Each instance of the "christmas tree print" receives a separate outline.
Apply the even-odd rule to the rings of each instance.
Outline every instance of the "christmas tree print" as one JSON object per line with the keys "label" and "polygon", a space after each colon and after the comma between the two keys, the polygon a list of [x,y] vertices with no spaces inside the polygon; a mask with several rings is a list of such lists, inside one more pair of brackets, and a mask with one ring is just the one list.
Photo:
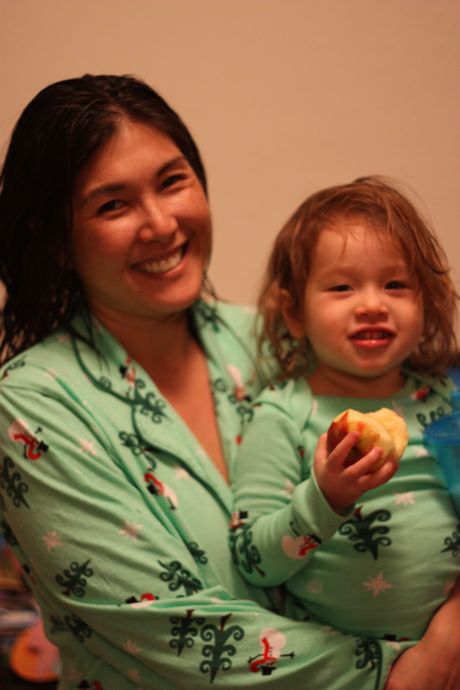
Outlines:
{"label": "christmas tree print", "polygon": [[355,656],[361,657],[356,663],[356,668],[363,669],[370,665],[372,670],[377,669],[376,680],[374,687],[375,690],[378,690],[380,684],[382,669],[382,653],[380,645],[377,640],[368,638],[362,638],[357,641],[355,652]]}
{"label": "christmas tree print", "polygon": [[208,643],[203,648],[202,655],[207,658],[199,664],[201,672],[210,674],[211,685],[219,671],[228,671],[232,665],[230,657],[234,656],[236,652],[236,647],[229,643],[233,640],[238,642],[242,640],[244,636],[244,629],[237,625],[226,627],[232,613],[221,617],[220,623],[219,627],[214,624],[207,624],[202,627],[201,632],[201,636],[204,641]]}
{"label": "christmas tree print", "polygon": [[166,571],[160,574],[160,579],[164,581],[169,582],[168,587],[170,591],[178,591],[181,587],[185,591],[179,596],[188,596],[197,592],[203,588],[201,583],[197,578],[192,576],[190,572],[185,568],[183,568],[181,563],[177,561],[173,561],[168,564],[165,564],[160,561],[158,561],[161,567]]}
{"label": "christmas tree print", "polygon": [[266,574],[259,566],[261,559],[260,552],[252,542],[252,532],[250,526],[230,532],[230,544],[233,560],[236,566],[240,566],[248,573],[252,573],[255,569],[262,577]]}
{"label": "christmas tree print", "polygon": [[454,557],[458,555],[460,551],[460,522],[456,528],[451,537],[448,537],[443,541],[446,546],[441,552],[446,552],[451,551]]}
{"label": "christmas tree print", "polygon": [[78,564],[77,562],[72,562],[69,568],[65,570],[63,575],[57,575],[55,579],[59,585],[65,588],[63,593],[68,596],[73,595],[79,598],[84,597],[87,582],[86,578],[93,576],[93,571],[89,566],[90,560],[88,560],[82,564]]}
{"label": "christmas tree print", "polygon": [[201,301],[196,304],[196,311],[207,324],[209,324],[214,332],[220,332],[220,321],[216,307],[203,301]]}
{"label": "christmas tree print", "polygon": [[9,456],[4,456],[3,465],[0,465],[0,487],[6,489],[6,494],[12,501],[14,506],[18,508],[23,505],[29,509],[29,506],[24,496],[24,495],[28,490],[28,485],[22,480],[20,472],[16,470],[16,466],[13,460]]}
{"label": "christmas tree print", "polygon": [[[0,525],[1,530],[3,534],[5,540],[9,545],[13,547],[18,545],[18,542],[10,526],[5,520],[1,520]],[[0,507],[2,507],[2,502],[0,499]]]}
{"label": "christmas tree print", "polygon": [[250,397],[246,395],[241,399],[238,394],[238,387],[235,385],[231,386],[222,378],[217,378],[212,383],[212,387],[215,401],[218,401],[216,394],[224,394],[229,402],[233,405],[236,412],[239,415],[241,423],[247,423],[252,420],[254,413]]}
{"label": "christmas tree print", "polygon": [[177,650],[177,654],[179,657],[185,647],[189,648],[193,647],[195,643],[195,639],[198,635],[199,629],[206,620],[202,617],[193,617],[193,609],[188,609],[185,616],[175,616],[170,618],[170,621],[173,625],[171,632],[173,638],[170,642],[170,647]]}
{"label": "christmas tree print", "polygon": [[156,468],[157,463],[153,453],[154,449],[151,447],[142,443],[138,435],[139,434],[124,431],[120,431],[118,435],[123,446],[129,448],[135,457],[143,454],[148,460],[152,469]]}
{"label": "christmas tree print", "polygon": [[82,643],[92,635],[92,631],[90,627],[81,619],[73,613],[69,616],[65,616],[64,619],[67,627],[77,640]]}
{"label": "christmas tree print", "polygon": [[196,542],[189,542],[185,544],[193,557],[195,561],[203,565],[207,563],[208,559],[204,550],[200,548]]}
{"label": "christmas tree print", "polygon": [[388,510],[382,509],[373,512],[366,516],[363,515],[362,508],[360,505],[354,512],[353,517],[343,523],[339,529],[339,533],[348,537],[350,541],[357,542],[353,547],[360,553],[370,552],[375,561],[378,559],[378,550],[380,546],[390,546],[391,540],[387,535],[390,531],[390,527],[372,523],[379,522],[385,522],[390,519],[391,514]]}
{"label": "christmas tree print", "polygon": [[[132,383],[127,394],[122,394],[113,389],[112,381],[106,376],[102,376],[97,379],[87,367],[84,362],[80,353],[78,340],[72,336],[72,345],[76,359],[81,369],[88,378],[91,383],[99,390],[111,395],[122,402],[130,406],[132,411],[133,426],[134,428],[134,413],[138,412],[145,416],[149,416],[154,423],[161,423],[166,416],[165,408],[166,404],[164,400],[158,396],[152,390],[143,392],[147,385],[143,379],[136,377]],[[139,435],[135,429],[134,434]]]}

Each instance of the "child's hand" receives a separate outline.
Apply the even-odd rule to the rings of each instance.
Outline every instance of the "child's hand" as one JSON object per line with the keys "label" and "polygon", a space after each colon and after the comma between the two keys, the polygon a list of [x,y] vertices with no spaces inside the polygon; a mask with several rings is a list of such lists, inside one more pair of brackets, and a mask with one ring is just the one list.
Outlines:
{"label": "child's hand", "polygon": [[345,436],[328,456],[327,449],[327,434],[321,434],[314,455],[313,466],[317,482],[324,496],[333,510],[340,514],[358,500],[362,494],[387,482],[394,474],[398,466],[395,462],[387,461],[377,469],[373,470],[377,461],[381,458],[383,451],[379,448],[373,448],[370,452],[348,467],[344,467],[344,462],[353,447],[359,439],[359,433],[351,432]]}

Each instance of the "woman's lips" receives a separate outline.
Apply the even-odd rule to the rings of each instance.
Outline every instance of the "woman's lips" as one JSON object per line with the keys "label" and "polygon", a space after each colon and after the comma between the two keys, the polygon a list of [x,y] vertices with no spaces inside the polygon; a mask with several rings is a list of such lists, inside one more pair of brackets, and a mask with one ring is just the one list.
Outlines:
{"label": "woman's lips", "polygon": [[144,273],[157,275],[169,272],[178,266],[182,260],[185,252],[185,246],[182,246],[166,257],[155,259],[150,259],[139,262],[133,265],[132,268],[137,271]]}

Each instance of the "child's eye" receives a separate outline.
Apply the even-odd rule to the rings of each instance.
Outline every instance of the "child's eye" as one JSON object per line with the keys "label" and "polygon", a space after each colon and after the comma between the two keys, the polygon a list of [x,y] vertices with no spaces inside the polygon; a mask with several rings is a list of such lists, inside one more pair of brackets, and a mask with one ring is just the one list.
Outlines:
{"label": "child's eye", "polygon": [[346,284],[339,284],[337,285],[331,286],[328,291],[337,292],[344,292],[348,291],[352,289],[350,285]]}
{"label": "child's eye", "polygon": [[397,280],[394,280],[390,281],[385,285],[386,289],[391,290],[398,290],[407,288],[409,286],[403,281]]}

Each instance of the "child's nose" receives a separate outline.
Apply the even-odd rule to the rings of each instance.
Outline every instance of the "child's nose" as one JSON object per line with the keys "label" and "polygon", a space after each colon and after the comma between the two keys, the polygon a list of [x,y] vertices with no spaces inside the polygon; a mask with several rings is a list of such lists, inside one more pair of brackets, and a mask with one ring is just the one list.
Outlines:
{"label": "child's nose", "polygon": [[355,310],[355,315],[358,317],[375,317],[379,318],[386,315],[389,311],[385,302],[384,296],[380,290],[370,289],[365,291],[360,294]]}

